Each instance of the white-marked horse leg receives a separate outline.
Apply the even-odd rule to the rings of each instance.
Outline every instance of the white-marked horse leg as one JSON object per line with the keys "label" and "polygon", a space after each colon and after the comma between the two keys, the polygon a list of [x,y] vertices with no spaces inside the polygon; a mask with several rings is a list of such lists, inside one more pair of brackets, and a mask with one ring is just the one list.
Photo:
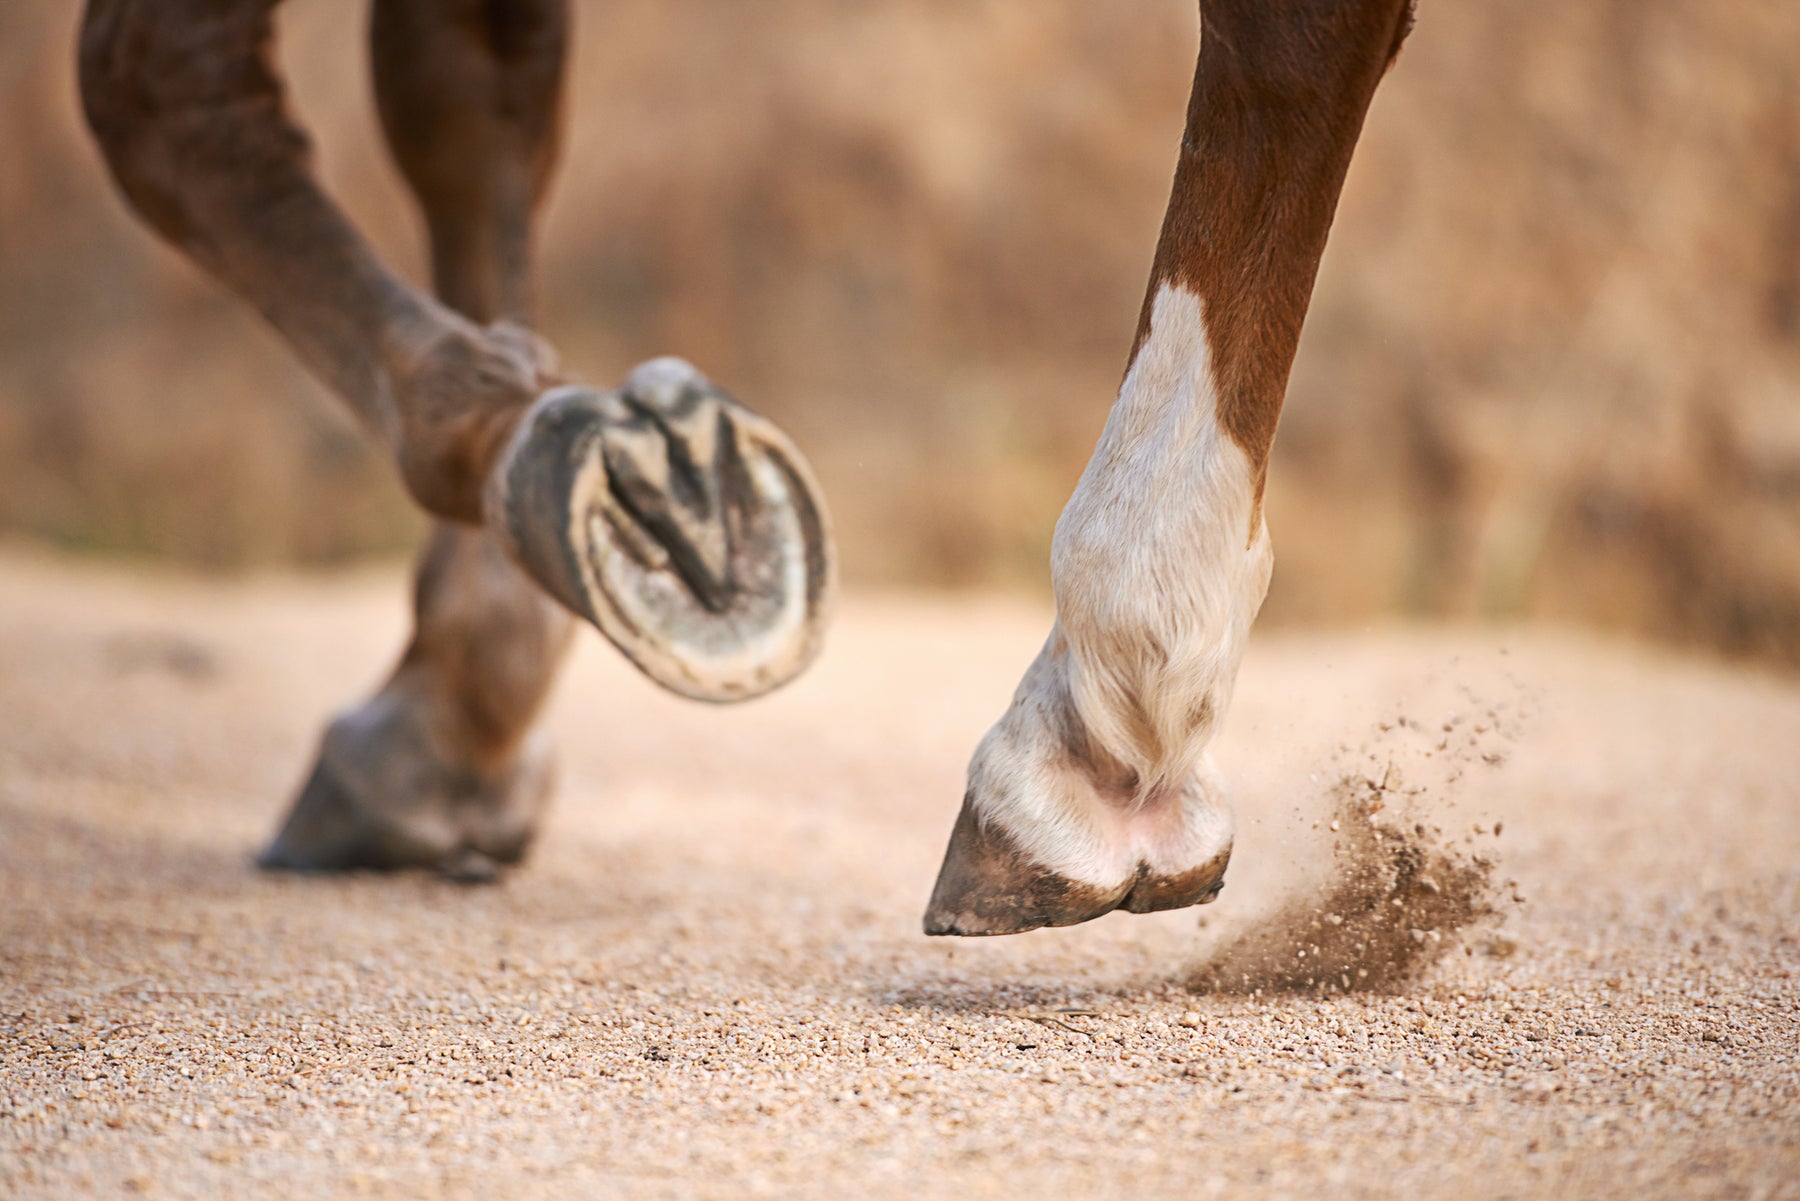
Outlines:
{"label": "white-marked horse leg", "polygon": [[1410,25],[1410,0],[1203,0],[1201,46],[1180,161],[1130,366],[1097,448],[1057,525],[1051,553],[1057,624],[1004,715],[974,751],[963,803],[923,925],[932,934],[1002,934],[1083,921],[1115,909],[1143,912],[1204,903],[1219,893],[1233,841],[1229,802],[1205,749],[1228,703],[1248,631],[1266,591],[1272,558],[1260,507],[1268,457],[1301,325],[1339,192],[1370,98]]}

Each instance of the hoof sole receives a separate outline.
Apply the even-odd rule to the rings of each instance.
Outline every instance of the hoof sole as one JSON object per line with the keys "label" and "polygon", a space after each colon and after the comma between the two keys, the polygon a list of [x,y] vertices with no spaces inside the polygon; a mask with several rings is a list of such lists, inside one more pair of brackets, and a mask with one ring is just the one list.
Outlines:
{"label": "hoof sole", "polygon": [[489,484],[487,519],[528,573],[564,605],[593,623],[646,675],[678,694],[715,703],[748,699],[775,689],[798,675],[817,656],[835,585],[835,551],[821,494],[804,459],[780,430],[738,405],[683,361],[664,359],[641,365],[618,393],[568,386],[544,394],[526,415]]}

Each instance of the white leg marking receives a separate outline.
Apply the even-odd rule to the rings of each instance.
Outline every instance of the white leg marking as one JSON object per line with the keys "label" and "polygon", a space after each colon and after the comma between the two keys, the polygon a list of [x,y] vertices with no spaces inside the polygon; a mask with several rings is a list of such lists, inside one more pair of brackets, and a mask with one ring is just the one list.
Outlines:
{"label": "white leg marking", "polygon": [[1154,299],[1151,324],[1087,468],[1057,524],[1051,557],[1058,623],[1016,693],[1011,709],[980,743],[970,766],[970,792],[979,817],[1003,828],[1025,854],[1069,879],[1110,888],[1146,865],[1154,875],[1190,870],[1229,844],[1231,824],[1224,789],[1204,750],[1226,708],[1251,623],[1266,593],[1273,553],[1256,509],[1252,464],[1220,426],[1200,299],[1185,288],[1166,283]]}

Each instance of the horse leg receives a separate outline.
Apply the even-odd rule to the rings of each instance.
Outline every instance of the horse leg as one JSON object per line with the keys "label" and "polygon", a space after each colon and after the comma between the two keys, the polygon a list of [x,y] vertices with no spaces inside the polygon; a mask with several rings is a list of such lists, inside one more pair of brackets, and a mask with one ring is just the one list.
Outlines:
{"label": "horse leg", "polygon": [[1208,744],[1226,710],[1247,636],[1268,585],[1273,558],[1261,504],[1272,440],[1320,256],[1367,107],[1410,24],[1410,0],[1202,0],[1199,58],[1173,190],[1127,373],[1096,450],[1056,526],[1051,565],[1058,620],[1006,712],[975,749],[960,815],[923,923],[928,934],[999,934],[1080,922],[1116,909],[1142,913],[1204,903],[1219,893],[1233,842],[1233,822],[1223,780],[1208,756]]}
{"label": "horse leg", "polygon": [[797,675],[819,646],[832,570],[827,522],[805,464],[780,432],[746,412],[687,365],[662,360],[637,372],[618,393],[561,386],[549,349],[517,322],[529,306],[529,217],[553,158],[564,23],[560,6],[539,2],[378,6],[374,28],[384,122],[429,218],[439,286],[448,304],[410,287],[389,269],[315,182],[305,135],[289,116],[272,57],[274,0],[88,0],[80,42],[80,86],[85,112],[121,191],[149,225],[256,308],[389,447],[412,496],[435,516],[493,527],[506,551],[550,595],[594,623],[647,673],[674,690],[716,701],[754,696]]}
{"label": "horse leg", "polygon": [[[488,530],[441,520],[434,526],[414,574],[414,632],[393,675],[373,698],[338,717],[326,731],[318,758],[282,829],[261,858],[266,867],[307,869],[424,864],[464,876],[484,876],[523,853],[546,801],[551,781],[549,740],[535,726],[569,642],[572,621],[513,566]],[[524,330],[532,323],[532,223],[555,163],[568,17],[562,0],[495,5],[424,0],[376,0],[370,29],[376,94],[389,145],[425,215],[437,298],[484,327],[503,319]]]}

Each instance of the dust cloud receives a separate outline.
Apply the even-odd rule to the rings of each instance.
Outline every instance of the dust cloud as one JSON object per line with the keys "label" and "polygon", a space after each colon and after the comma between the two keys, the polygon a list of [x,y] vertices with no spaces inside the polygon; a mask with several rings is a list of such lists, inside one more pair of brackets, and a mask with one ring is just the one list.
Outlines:
{"label": "dust cloud", "polygon": [[[1303,888],[1267,914],[1226,935],[1188,982],[1195,991],[1225,994],[1399,992],[1414,984],[1430,966],[1454,950],[1504,955],[1513,944],[1494,933],[1504,917],[1503,902],[1523,902],[1512,882],[1501,880],[1496,856],[1503,823],[1475,824],[1454,835],[1444,829],[1466,771],[1501,769],[1517,729],[1513,715],[1490,705],[1481,721],[1453,716],[1432,730],[1406,716],[1381,723],[1375,736],[1358,750],[1361,766],[1336,770],[1326,792],[1328,815],[1321,823],[1330,839],[1329,862],[1317,885]],[[1428,780],[1409,786],[1402,761]]]}

